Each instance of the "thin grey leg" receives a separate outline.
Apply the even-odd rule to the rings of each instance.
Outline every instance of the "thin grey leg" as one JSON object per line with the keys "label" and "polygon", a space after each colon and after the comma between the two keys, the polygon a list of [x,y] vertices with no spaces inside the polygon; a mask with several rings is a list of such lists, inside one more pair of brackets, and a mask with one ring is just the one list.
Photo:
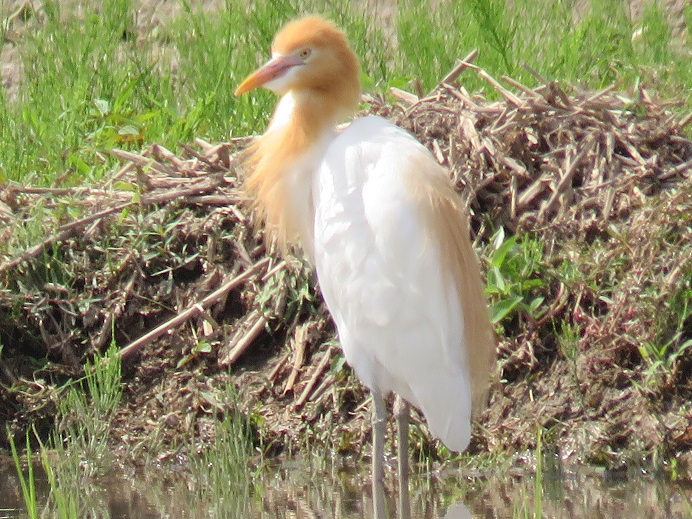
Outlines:
{"label": "thin grey leg", "polygon": [[398,464],[399,516],[400,519],[410,519],[409,489],[409,467],[408,448],[409,426],[409,403],[397,395],[395,414],[397,423]]}
{"label": "thin grey leg", "polygon": [[372,422],[373,443],[372,458],[372,487],[374,514],[374,519],[385,519],[384,466],[383,468],[384,447],[386,424],[386,406],[382,395],[372,390],[373,409]]}

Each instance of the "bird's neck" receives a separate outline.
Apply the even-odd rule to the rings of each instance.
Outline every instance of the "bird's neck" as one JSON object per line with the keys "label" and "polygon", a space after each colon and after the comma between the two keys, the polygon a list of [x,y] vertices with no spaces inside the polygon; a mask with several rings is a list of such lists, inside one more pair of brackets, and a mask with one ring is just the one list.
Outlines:
{"label": "bird's neck", "polygon": [[267,224],[267,228],[283,249],[297,242],[309,256],[312,252],[312,232],[314,213],[311,190],[313,178],[333,137],[335,124],[346,114],[332,103],[318,95],[303,95],[290,93],[284,95],[277,106],[268,130],[252,144],[245,162],[246,176],[245,187],[254,198],[257,208]]}

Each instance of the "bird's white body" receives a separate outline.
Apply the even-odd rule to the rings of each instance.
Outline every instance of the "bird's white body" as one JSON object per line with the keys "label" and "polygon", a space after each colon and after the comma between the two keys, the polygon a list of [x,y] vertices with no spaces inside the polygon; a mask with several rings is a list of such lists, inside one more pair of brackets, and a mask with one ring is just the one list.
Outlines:
{"label": "bird's white body", "polygon": [[355,121],[329,144],[312,180],[312,198],[314,206],[313,256],[323,296],[336,323],[345,358],[366,386],[382,395],[394,391],[422,411],[432,432],[452,450],[463,451],[470,441],[471,391],[464,341],[464,322],[456,287],[452,279],[446,279],[442,269],[441,250],[426,227],[414,188],[430,180],[413,175],[444,174],[442,169],[422,170],[410,166],[421,161],[435,161],[427,150],[405,131],[378,117],[365,117]]}

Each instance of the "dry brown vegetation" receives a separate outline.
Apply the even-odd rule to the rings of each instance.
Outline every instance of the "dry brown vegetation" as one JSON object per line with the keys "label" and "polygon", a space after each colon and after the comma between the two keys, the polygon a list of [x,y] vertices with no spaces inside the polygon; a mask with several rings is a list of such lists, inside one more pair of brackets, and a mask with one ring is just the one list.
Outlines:
{"label": "dry brown vegetation", "polygon": [[[454,73],[425,98],[395,91],[400,105],[370,98],[367,112],[385,115],[415,134],[449,170],[472,213],[472,229],[486,271],[499,270],[509,288],[492,296],[498,306],[507,298],[522,298],[499,322],[498,382],[477,432],[473,451],[509,452],[534,447],[537,428],[547,428],[544,439],[564,456],[614,466],[634,461],[676,460],[678,467],[692,468],[692,355],[691,334],[692,143],[683,132],[691,118],[681,118],[643,91],[632,101],[612,91],[586,92],[548,82],[533,90],[514,83],[510,92],[480,70],[502,97],[492,102],[452,85]],[[50,428],[62,384],[81,373],[83,361],[114,341],[122,350],[125,392],[112,440],[126,459],[176,460],[183,440],[207,441],[213,437],[216,418],[225,408],[223,385],[232,380],[244,396],[242,403],[267,451],[276,452],[327,444],[339,451],[360,453],[367,439],[369,414],[364,391],[342,362],[331,323],[308,269],[296,259],[284,260],[266,246],[254,226],[235,176],[236,154],[248,141],[244,138],[216,145],[199,140],[177,155],[157,145],[138,155],[116,151],[124,166],[99,186],[64,189],[7,184],[0,193],[0,232],[9,252],[0,264],[1,422],[8,422],[18,439],[29,422]],[[500,227],[519,238],[505,258],[497,258],[499,243],[492,238]],[[417,448],[429,451],[435,443],[418,430]]]}

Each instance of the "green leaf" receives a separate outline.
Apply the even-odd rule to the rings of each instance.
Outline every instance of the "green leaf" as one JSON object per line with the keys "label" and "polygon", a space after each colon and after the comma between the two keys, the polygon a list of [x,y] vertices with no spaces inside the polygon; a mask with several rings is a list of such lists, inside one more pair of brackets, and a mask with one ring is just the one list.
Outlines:
{"label": "green leaf", "polygon": [[535,298],[531,301],[531,302],[529,306],[529,313],[532,314],[538,309],[540,305],[542,305],[545,299],[544,297],[540,296]]}
{"label": "green leaf", "polygon": [[332,363],[331,371],[339,372],[344,368],[346,361],[345,357],[343,355],[339,355],[334,358],[334,359]]}
{"label": "green leaf", "polygon": [[497,248],[496,252],[492,254],[491,264],[494,266],[499,267],[503,265],[506,257],[511,250],[516,245],[517,239],[516,235],[511,237],[505,241]]}
{"label": "green leaf", "polygon": [[505,235],[504,228],[500,227],[498,230],[491,239],[492,239],[492,246],[494,250],[495,250],[499,249],[502,244],[505,240]]}
{"label": "green leaf", "polygon": [[125,125],[118,130],[118,134],[121,136],[138,136],[140,132],[138,128],[137,128],[132,125]]}
{"label": "green leaf", "polygon": [[208,341],[202,340],[204,341],[200,341],[198,345],[196,346],[195,351],[202,353],[210,353],[212,350],[212,346],[210,342]]}
{"label": "green leaf", "polygon": [[495,286],[496,286],[499,293],[503,294],[507,293],[507,285],[505,281],[504,277],[501,272],[497,266],[493,266],[490,272],[494,281]]}
{"label": "green leaf", "polygon": [[97,109],[101,115],[102,116],[106,116],[111,110],[110,102],[104,99],[94,99],[94,104]]}
{"label": "green leaf", "polygon": [[513,310],[523,301],[523,297],[519,296],[515,296],[510,298],[501,300],[497,303],[493,304],[491,308],[491,323],[496,324],[506,317]]}

